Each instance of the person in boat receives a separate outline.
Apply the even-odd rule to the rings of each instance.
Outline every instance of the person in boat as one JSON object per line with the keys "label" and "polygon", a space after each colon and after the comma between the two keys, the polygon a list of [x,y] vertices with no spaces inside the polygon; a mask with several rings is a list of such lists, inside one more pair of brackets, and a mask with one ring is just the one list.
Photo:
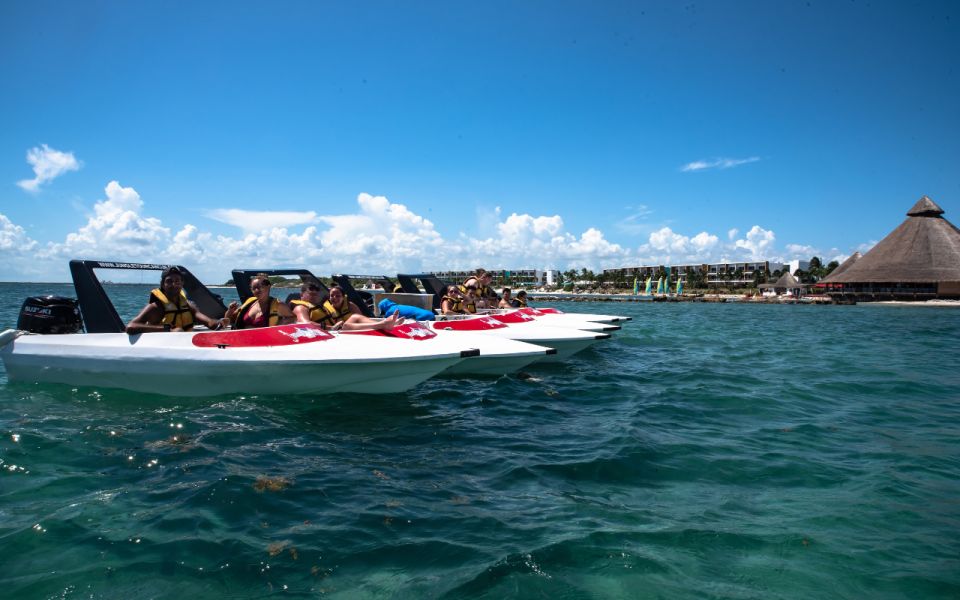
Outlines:
{"label": "person in boat", "polygon": [[446,294],[442,297],[440,309],[442,315],[463,314],[466,312],[463,305],[464,294],[457,285],[449,285],[446,289]]}
{"label": "person in boat", "polygon": [[517,303],[515,306],[519,308],[523,308],[528,307],[527,292],[524,290],[520,290],[517,294],[515,300]]}
{"label": "person in boat", "polygon": [[298,323],[316,323],[327,329],[341,329],[345,331],[358,330],[390,330],[404,322],[395,312],[388,317],[380,320],[371,319],[362,314],[357,306],[346,298],[341,288],[335,285],[331,287],[327,299],[321,296],[320,287],[315,281],[305,281],[301,286],[301,299],[291,301],[292,311]]}
{"label": "person in boat", "polygon": [[221,329],[229,323],[226,319],[220,320],[212,318],[199,311],[194,303],[188,300],[183,290],[183,278],[181,270],[174,265],[162,271],[160,287],[151,291],[147,305],[126,325],[126,333],[131,334],[166,331],[191,331],[197,322],[211,329]]}
{"label": "person in boat", "polygon": [[476,271],[475,275],[468,277],[460,287],[461,291],[466,295],[468,287],[472,285],[476,287],[476,295],[477,305],[482,308],[496,308],[500,299],[490,285],[492,281],[492,275],[484,269],[481,268]]}
{"label": "person in boat", "polygon": [[465,313],[472,314],[476,314],[478,306],[483,307],[484,305],[480,300],[478,296],[478,288],[474,285],[466,285],[466,292],[463,298],[463,309]]}
{"label": "person in boat", "polygon": [[510,287],[505,287],[502,291],[502,296],[498,304],[498,308],[505,309],[518,307],[519,305],[518,301],[512,297],[512,291]]}
{"label": "person in boat", "polygon": [[294,321],[294,315],[286,305],[270,295],[271,282],[265,273],[259,273],[250,278],[250,289],[252,294],[238,309],[233,303],[227,311],[227,318],[229,318],[234,329],[255,328],[279,325]]}

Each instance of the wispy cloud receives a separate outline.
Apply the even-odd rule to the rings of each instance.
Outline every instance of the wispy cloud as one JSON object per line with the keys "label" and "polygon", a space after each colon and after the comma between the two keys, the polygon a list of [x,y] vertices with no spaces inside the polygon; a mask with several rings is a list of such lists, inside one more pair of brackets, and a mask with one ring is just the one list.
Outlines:
{"label": "wispy cloud", "polygon": [[616,229],[622,232],[635,235],[640,234],[647,234],[653,230],[654,225],[646,220],[654,211],[646,205],[641,204],[634,206],[628,206],[624,208],[632,212],[624,217],[615,224]]}
{"label": "wispy cloud", "polygon": [[700,160],[688,163],[681,167],[681,172],[692,172],[713,169],[726,169],[759,161],[760,157],[755,156],[746,158],[717,158],[710,160]]}
{"label": "wispy cloud", "polygon": [[314,223],[317,221],[317,213],[313,211],[256,211],[237,209],[212,209],[204,213],[208,218],[235,226],[247,232],[257,232],[277,228],[282,228]]}
{"label": "wispy cloud", "polygon": [[29,192],[36,192],[42,184],[46,183],[67,172],[79,170],[81,162],[76,159],[72,152],[63,152],[50,148],[47,144],[32,148],[27,151],[26,160],[31,165],[36,177],[19,181],[17,185]]}

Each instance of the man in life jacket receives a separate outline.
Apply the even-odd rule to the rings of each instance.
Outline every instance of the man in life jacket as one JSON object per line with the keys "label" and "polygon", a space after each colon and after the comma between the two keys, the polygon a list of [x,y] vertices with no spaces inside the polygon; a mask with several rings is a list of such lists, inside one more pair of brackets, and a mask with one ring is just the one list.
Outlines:
{"label": "man in life jacket", "polygon": [[220,329],[229,324],[225,319],[217,320],[201,313],[193,302],[189,301],[183,291],[183,277],[180,269],[174,265],[162,271],[160,287],[151,291],[147,305],[126,325],[126,332],[131,335],[140,333],[170,331],[190,331],[196,323],[200,323],[213,330]]}
{"label": "man in life jacket", "polygon": [[399,318],[395,312],[387,318],[377,320],[366,317],[355,304],[348,300],[339,286],[332,286],[326,299],[322,298],[319,284],[314,281],[305,281],[301,286],[301,299],[291,301],[292,311],[298,323],[316,323],[327,329],[350,331],[379,329],[388,331],[403,323],[405,319]]}
{"label": "man in life jacket", "polygon": [[460,287],[461,291],[466,295],[470,286],[475,286],[476,290],[475,295],[476,301],[476,305],[482,308],[496,308],[499,302],[499,298],[491,286],[492,278],[492,274],[481,268],[476,270],[475,275],[468,277]]}
{"label": "man in life jacket", "polygon": [[519,306],[519,302],[511,296],[512,292],[511,288],[505,286],[502,291],[502,297],[498,304],[498,308],[504,309],[515,308]]}

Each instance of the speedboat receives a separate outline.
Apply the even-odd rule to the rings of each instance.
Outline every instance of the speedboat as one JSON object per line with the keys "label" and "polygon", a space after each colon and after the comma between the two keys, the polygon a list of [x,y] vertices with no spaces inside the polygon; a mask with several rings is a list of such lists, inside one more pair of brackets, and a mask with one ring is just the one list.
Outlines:
{"label": "speedboat", "polygon": [[[539,310],[531,307],[510,309],[482,309],[478,312],[482,314],[489,314],[499,319],[498,315],[511,314],[519,311],[523,314],[535,318],[543,324],[558,327],[566,327],[588,331],[609,332],[619,330],[621,326],[610,324],[617,321],[631,320],[629,317],[620,317],[609,315],[592,315],[584,313],[565,313],[556,309]],[[421,293],[417,281],[423,286],[424,292],[432,296],[432,308],[438,309],[448,284],[432,274],[397,274],[398,282],[404,292],[411,294]]]}
{"label": "speedboat", "polygon": [[[344,336],[364,336],[370,338],[389,338],[397,336],[420,340],[429,337],[438,337],[450,344],[478,350],[478,354],[449,367],[444,371],[444,375],[503,375],[515,372],[538,360],[556,354],[556,350],[546,345],[538,345],[525,340],[469,334],[459,335],[447,330],[435,330],[426,322],[411,321],[387,331],[377,330],[343,331],[338,334]],[[325,289],[319,278],[306,269],[258,269],[254,270],[234,269],[232,275],[239,297],[244,300],[251,295],[248,283],[251,276],[261,272],[271,276],[279,275],[283,276],[292,275],[299,277],[301,281],[310,281]],[[363,311],[368,308],[366,300],[358,295],[350,283],[343,287],[347,297]],[[290,294],[286,300],[299,298],[299,294]]]}
{"label": "speedboat", "polygon": [[530,319],[508,323],[486,315],[445,315],[424,323],[436,331],[456,332],[457,335],[468,334],[520,341],[553,348],[556,353],[541,358],[539,362],[559,362],[585,349],[600,340],[609,339],[610,334],[555,327],[538,323]]}
{"label": "speedboat", "polygon": [[432,322],[415,322],[398,325],[388,332],[380,330],[368,330],[339,332],[341,336],[370,336],[388,339],[398,335],[406,335],[409,330],[419,328],[426,333],[420,335],[436,336],[458,347],[466,346],[477,350],[477,355],[468,357],[444,370],[443,375],[504,375],[513,373],[537,361],[544,360],[557,353],[557,349],[513,338],[480,335],[466,331],[461,333],[450,329],[432,327]]}
{"label": "speedboat", "polygon": [[586,313],[572,313],[553,308],[543,307],[539,307],[534,310],[544,314],[566,315],[570,317],[576,317],[582,320],[599,323],[614,323],[631,321],[632,317],[627,316],[609,315]]}
{"label": "speedboat", "polygon": [[328,333],[318,326],[300,324],[245,330],[133,334],[117,333],[33,334],[12,335],[5,331],[0,338],[9,340],[0,351],[10,380],[114,388],[176,396],[206,396],[235,393],[260,394],[390,393],[404,391],[477,353],[463,350],[463,345],[435,338],[436,343],[418,343],[400,338],[384,339]]}
{"label": "speedboat", "polygon": [[[480,352],[466,341],[437,335],[415,324],[382,337],[328,333],[316,325],[287,325],[247,330],[150,333],[131,335],[124,333],[124,325],[93,270],[98,269],[164,270],[168,265],[76,260],[69,263],[78,300],[51,297],[26,299],[16,329],[0,333],[0,353],[10,381],[63,383],[73,385],[107,387],[177,396],[203,396],[233,393],[264,394],[332,393],[337,392],[377,393],[402,392]],[[185,292],[204,314],[217,318],[226,312],[222,301],[185,268],[181,267]]]}
{"label": "speedboat", "polygon": [[511,309],[480,309],[477,314],[487,315],[506,324],[526,323],[533,322],[552,327],[574,329],[585,331],[607,333],[620,330],[621,326],[612,324],[588,321],[581,318],[577,314],[555,313],[546,313],[531,307]]}

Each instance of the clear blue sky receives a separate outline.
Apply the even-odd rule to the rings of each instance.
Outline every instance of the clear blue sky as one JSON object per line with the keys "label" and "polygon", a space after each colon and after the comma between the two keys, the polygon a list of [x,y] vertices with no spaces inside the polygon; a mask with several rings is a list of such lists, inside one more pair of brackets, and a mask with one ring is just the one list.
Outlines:
{"label": "clear blue sky", "polygon": [[[63,278],[67,257],[181,261],[218,280],[232,267],[303,263],[322,272],[457,267],[603,267],[665,261],[845,256],[886,236],[922,194],[929,195],[960,223],[960,5],[954,2],[634,2],[334,3],[4,2],[0,11],[0,279]],[[26,155],[59,152],[73,166],[36,181]],[[387,199],[359,203],[360,193]]]}

